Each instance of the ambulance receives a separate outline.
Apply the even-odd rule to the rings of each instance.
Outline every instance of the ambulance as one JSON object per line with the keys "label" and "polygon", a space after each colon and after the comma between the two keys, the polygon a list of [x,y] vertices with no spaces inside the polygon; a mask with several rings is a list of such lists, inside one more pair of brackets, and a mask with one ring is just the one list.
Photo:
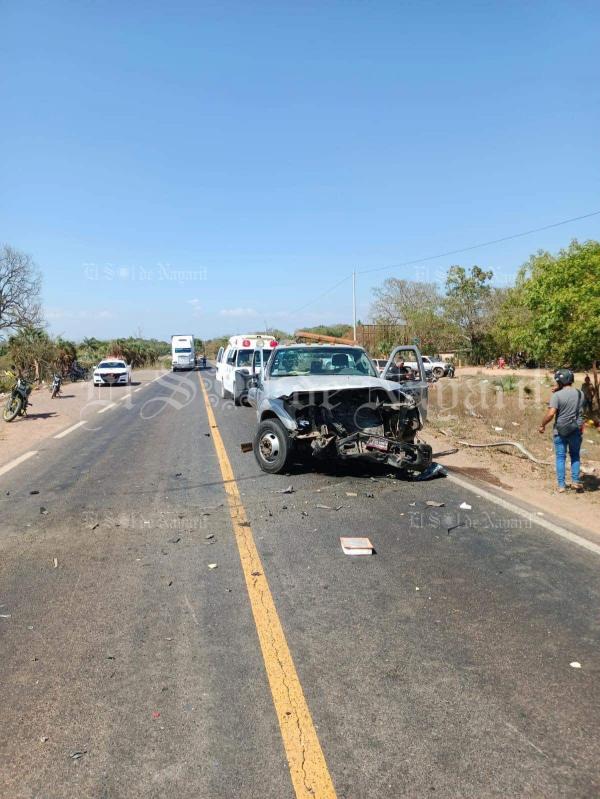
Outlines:
{"label": "ambulance", "polygon": [[278,344],[277,340],[268,334],[253,333],[255,334],[236,335],[230,338],[227,346],[219,349],[216,361],[216,379],[220,388],[220,394],[222,398],[233,398],[236,406],[246,404],[247,383],[250,376],[256,352],[263,351],[263,359],[266,364],[268,356]]}

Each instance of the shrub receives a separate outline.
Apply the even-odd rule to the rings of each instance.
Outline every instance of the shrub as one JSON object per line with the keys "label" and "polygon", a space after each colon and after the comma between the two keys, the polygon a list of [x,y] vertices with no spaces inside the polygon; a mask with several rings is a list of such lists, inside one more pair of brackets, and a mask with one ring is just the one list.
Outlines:
{"label": "shrub", "polygon": [[498,379],[493,380],[493,384],[501,389],[505,393],[512,393],[517,389],[518,385],[518,380],[515,376],[511,375],[506,376]]}

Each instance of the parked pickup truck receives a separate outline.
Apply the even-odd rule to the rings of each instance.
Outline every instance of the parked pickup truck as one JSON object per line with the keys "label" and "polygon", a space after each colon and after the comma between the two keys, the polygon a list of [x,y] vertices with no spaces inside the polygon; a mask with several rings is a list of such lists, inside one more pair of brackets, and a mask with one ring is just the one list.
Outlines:
{"label": "parked pickup truck", "polygon": [[[253,445],[254,453],[261,470],[271,473],[285,472],[294,457],[309,455],[317,458],[364,459],[404,470],[423,471],[431,465],[432,447],[416,440],[426,418],[428,387],[418,349],[413,346],[402,346],[395,349],[382,376],[378,376],[371,360],[361,347],[342,345],[302,345],[279,346],[270,353],[266,362],[261,352],[256,352],[247,388],[246,401],[256,409],[258,426]],[[386,379],[387,372],[393,365],[395,355],[401,351],[415,358],[417,372],[403,383]]]}

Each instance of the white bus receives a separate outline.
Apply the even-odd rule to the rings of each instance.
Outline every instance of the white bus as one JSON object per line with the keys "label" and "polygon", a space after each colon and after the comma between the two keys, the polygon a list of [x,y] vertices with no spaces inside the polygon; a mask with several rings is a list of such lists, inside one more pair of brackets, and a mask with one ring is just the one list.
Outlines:
{"label": "white bus", "polygon": [[193,335],[185,335],[181,334],[171,336],[172,360],[172,371],[195,369],[196,364],[194,338]]}

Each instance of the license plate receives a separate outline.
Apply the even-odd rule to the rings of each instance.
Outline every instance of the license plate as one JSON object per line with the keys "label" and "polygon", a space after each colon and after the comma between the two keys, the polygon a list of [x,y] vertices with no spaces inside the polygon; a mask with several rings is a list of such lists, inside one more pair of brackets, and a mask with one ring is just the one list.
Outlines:
{"label": "license plate", "polygon": [[366,447],[370,449],[375,449],[383,452],[387,452],[389,448],[389,442],[384,438],[374,437],[370,437],[366,443]]}

